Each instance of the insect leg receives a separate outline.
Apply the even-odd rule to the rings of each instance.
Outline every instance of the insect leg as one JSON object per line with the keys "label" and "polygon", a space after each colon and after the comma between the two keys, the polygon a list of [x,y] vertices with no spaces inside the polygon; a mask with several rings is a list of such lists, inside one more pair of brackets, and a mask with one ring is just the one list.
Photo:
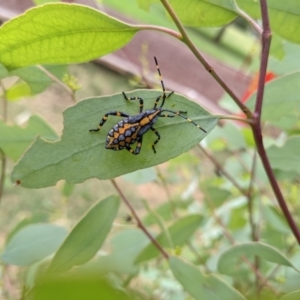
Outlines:
{"label": "insect leg", "polygon": [[[173,113],[173,115],[167,114],[160,114],[159,117],[168,117],[170,118],[178,116],[179,115],[180,117],[182,113],[188,113],[185,111],[177,111],[179,112],[168,111]],[[165,111],[167,110],[162,110]]]}
{"label": "insect leg", "polygon": [[156,134],[157,138],[152,145],[152,150],[153,148],[154,153],[156,153],[155,146],[159,141],[161,137],[159,133],[155,128],[151,127],[150,129]]}
{"label": "insect leg", "polygon": [[164,109],[163,111],[162,109],[162,113],[164,111],[174,114],[175,115],[163,114],[159,115],[159,117],[172,117],[179,116],[183,118],[194,125],[201,130],[206,133],[207,133],[201,126],[197,124],[192,120],[191,119],[186,117],[187,116],[182,115],[182,113],[187,113],[183,111],[178,111],[178,112],[166,109]]}
{"label": "insect leg", "polygon": [[124,93],[126,92],[122,92],[124,97],[127,101],[132,100],[139,100],[140,106],[140,112],[144,111],[143,110],[143,99],[139,97],[126,97],[128,96]]}
{"label": "insect leg", "polygon": [[137,140],[137,144],[135,150],[133,150],[130,146],[126,147],[127,150],[134,155],[138,155],[140,152],[142,145],[142,137],[139,137]]}
{"label": "insect leg", "polygon": [[96,129],[92,129],[88,130],[91,132],[92,131],[99,131],[104,124],[107,120],[109,115],[121,117],[127,117],[131,116],[126,113],[121,112],[117,111],[112,111],[107,113],[104,116],[101,120],[97,128]]}

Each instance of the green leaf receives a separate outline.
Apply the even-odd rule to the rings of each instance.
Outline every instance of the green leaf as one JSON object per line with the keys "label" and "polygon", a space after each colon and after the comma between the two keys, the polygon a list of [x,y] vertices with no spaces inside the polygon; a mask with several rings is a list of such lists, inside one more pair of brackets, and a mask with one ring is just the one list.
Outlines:
{"label": "green leaf", "polygon": [[51,127],[41,118],[38,116],[33,115],[30,118],[26,127],[24,128],[17,126],[10,126],[0,120],[0,133],[1,131],[0,140],[0,146],[4,153],[13,160],[17,161],[24,152],[33,141],[36,137],[38,135],[50,141],[58,140],[58,137]]}
{"label": "green leaf", "polygon": [[[296,43],[300,43],[299,27],[300,21],[300,9],[299,2],[294,0],[279,1],[277,0],[268,0],[268,8],[270,21],[272,30],[285,39],[292,42]],[[254,18],[261,18],[259,5],[259,1],[245,0],[236,0],[239,7],[244,10]]]}
{"label": "green leaf", "polygon": [[52,224],[32,224],[24,227],[13,236],[8,243],[5,248],[1,258],[4,263],[9,264],[20,266],[28,266],[41,260],[48,256],[57,250],[67,235],[67,231],[65,228]]}
{"label": "green leaf", "polygon": [[[294,72],[296,72],[300,70],[300,45],[286,42],[284,42],[282,46],[283,48],[284,54],[284,58],[280,61],[270,58],[270,62],[268,64],[268,69],[273,70],[271,71],[278,75],[290,74]],[[272,38],[272,45],[273,43],[273,36]]]}
{"label": "green leaf", "polygon": [[82,266],[82,270],[83,269],[89,272],[94,272],[99,275],[100,274],[105,274],[108,272],[112,272],[120,274],[125,274],[136,275],[139,269],[138,265],[134,264],[134,260],[143,248],[148,244],[149,240],[147,236],[140,230],[135,228],[133,229],[123,230],[114,235],[112,239],[111,245],[112,247],[111,254],[98,256],[97,258]]}
{"label": "green leaf", "polygon": [[196,299],[202,300],[206,299],[213,300],[246,300],[238,291],[234,289],[225,282],[216,276],[212,275],[207,276],[202,273],[199,268],[184,261],[179,258],[175,257],[170,257],[169,261],[170,267],[175,277],[180,283],[186,291]]}
{"label": "green leaf", "polygon": [[0,79],[2,79],[8,76],[9,73],[7,69],[1,64],[0,65]]}
{"label": "green leaf", "polygon": [[257,256],[267,261],[294,268],[296,270],[290,261],[280,252],[276,249],[266,244],[258,242],[251,242],[247,243],[244,243],[232,246],[221,254],[218,263],[218,269],[220,273],[225,274],[233,277],[236,273],[236,266],[239,257],[244,256],[250,259],[255,256]]}
{"label": "green leaf", "polygon": [[203,0],[205,1],[197,0],[191,0],[187,1],[177,0],[169,0],[170,4],[177,14],[180,19],[184,24],[188,26],[201,27],[214,27],[221,26],[227,24],[232,21],[238,16],[234,13],[235,7],[234,1],[230,0]]}
{"label": "green leaf", "polygon": [[267,153],[271,163],[273,169],[279,169],[285,171],[294,171],[300,174],[300,159],[299,154],[300,140],[300,136],[293,136],[289,138],[288,138],[285,144],[281,147],[273,146],[268,149],[267,148]]}
{"label": "green leaf", "polygon": [[38,300],[81,300],[85,299],[92,300],[96,299],[111,300],[122,300],[139,299],[134,294],[133,297],[128,297],[124,290],[115,285],[111,285],[98,275],[89,275],[76,273],[74,274],[68,274],[64,276],[57,276],[38,278],[40,279],[31,291],[31,299]]}
{"label": "green leaf", "polygon": [[220,188],[215,185],[210,185],[206,186],[204,184],[201,188],[206,198],[208,198],[210,202],[212,202],[215,208],[219,207],[220,206],[225,203],[225,202],[229,197],[231,194],[230,192],[224,189]]}
{"label": "green leaf", "polygon": [[56,4],[48,4],[28,10],[25,14],[19,16],[5,23],[0,29],[0,63],[10,69],[37,64],[64,64],[84,62],[112,52],[120,48],[129,42],[138,30],[130,25],[123,23],[96,10],[85,6],[72,4],[54,3]]}
{"label": "green leaf", "polygon": [[106,238],[110,230],[118,210],[119,204],[119,199],[115,196],[110,196],[99,202],[93,207],[90,210],[77,224],[70,233],[55,255],[48,269],[48,274],[55,272],[58,273],[66,271],[77,265],[81,265],[87,262],[95,255],[102,245]]}
{"label": "green leaf", "polygon": [[33,95],[32,94],[30,88],[28,84],[24,82],[17,82],[17,83],[10,87],[6,92],[6,97],[8,101],[16,101],[25,97],[29,97]]}
{"label": "green leaf", "polygon": [[280,298],[280,300],[299,300],[300,298],[300,290],[298,290],[287,294]]}
{"label": "green leaf", "polygon": [[[299,81],[300,83],[300,72],[296,72],[291,74],[281,77],[266,84],[264,95],[262,118],[264,121],[268,121],[284,129],[289,129],[295,124],[298,119],[298,114],[300,110],[300,104],[299,100],[300,88]],[[248,107],[253,111],[256,94],[255,92],[251,97],[247,103]]]}
{"label": "green leaf", "polygon": [[287,235],[291,233],[290,227],[288,225],[285,218],[282,215],[276,208],[276,207],[269,205],[264,205],[262,208],[262,214],[265,221],[268,222],[273,231],[275,230],[279,232]]}
{"label": "green leaf", "polygon": [[206,141],[210,147],[216,150],[231,149],[229,150],[235,151],[240,149],[244,149],[246,148],[246,144],[243,136],[241,132],[237,126],[233,124],[227,123],[223,126],[219,126],[207,137]]}
{"label": "green leaf", "polygon": [[138,170],[134,172],[124,175],[123,178],[124,180],[137,184],[143,184],[155,181],[157,177],[157,175],[155,170],[152,166],[152,168],[142,169],[144,170]]}
{"label": "green leaf", "polygon": [[[189,215],[190,216],[183,217],[167,228],[168,233],[168,237],[165,232],[161,233],[155,238],[160,245],[164,247],[172,247],[183,246],[199,226],[202,220],[202,216],[197,214]],[[141,252],[138,256],[135,261],[137,263],[143,262],[158,256],[160,253],[154,245],[150,242]],[[173,243],[170,246],[170,240]]]}
{"label": "green leaf", "polygon": [[[132,115],[136,114],[139,110],[139,105],[134,101],[125,101],[121,94],[87,99],[64,111],[64,129],[62,138],[59,142],[50,143],[38,138],[14,168],[12,176],[13,181],[20,180],[23,187],[37,188],[55,185],[58,180],[64,179],[71,183],[77,183],[93,177],[100,179],[108,179],[140,169],[147,168],[169,160],[187,151],[200,142],[206,135],[205,133],[182,118],[160,118],[155,125],[161,136],[161,140],[156,146],[157,153],[153,154],[152,145],[156,137],[151,131],[144,136],[142,149],[140,155],[133,155],[126,150],[114,151],[105,149],[105,143],[108,131],[119,121],[119,117],[110,116],[100,132],[88,132],[92,128],[96,128],[105,113],[116,110],[125,112]],[[187,116],[194,120],[209,133],[216,125],[218,118],[211,115],[197,104],[176,93],[166,100],[165,108],[187,111]],[[162,92],[151,90],[138,90],[127,94],[129,96],[139,96],[144,99],[145,109],[153,108],[154,99]]]}
{"label": "green leaf", "polygon": [[[35,66],[30,66],[28,67],[21,68],[10,72],[9,75],[17,76],[27,83],[30,88],[31,95],[34,95],[40,93],[50,86],[53,81],[46,73],[39,68]],[[64,75],[66,74],[68,70],[66,65],[45,65],[44,68],[51,73],[56,77],[62,81]]]}

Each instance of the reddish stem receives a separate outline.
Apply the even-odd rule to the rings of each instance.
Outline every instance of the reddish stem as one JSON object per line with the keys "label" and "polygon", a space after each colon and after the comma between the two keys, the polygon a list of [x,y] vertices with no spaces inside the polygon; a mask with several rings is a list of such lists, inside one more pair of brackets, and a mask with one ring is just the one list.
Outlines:
{"label": "reddish stem", "polygon": [[258,86],[255,109],[254,114],[254,123],[251,125],[258,152],[274,193],[277,199],[279,205],[297,241],[300,245],[300,233],[298,228],[288,208],[285,200],[280,189],[275,177],[266,153],[263,142],[262,134],[261,121],[261,117],[266,74],[271,40],[271,32],[268,13],[267,2],[266,0],[261,0],[260,3],[262,19],[263,30],[262,35],[262,49],[260,69],[259,79]]}

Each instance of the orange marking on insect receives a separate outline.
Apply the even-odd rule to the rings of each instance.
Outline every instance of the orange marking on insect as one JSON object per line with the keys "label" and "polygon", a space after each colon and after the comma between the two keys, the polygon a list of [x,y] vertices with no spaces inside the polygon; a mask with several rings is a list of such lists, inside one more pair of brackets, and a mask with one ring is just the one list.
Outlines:
{"label": "orange marking on insect", "polygon": [[130,128],[135,126],[136,125],[138,124],[136,123],[134,124],[124,124],[124,129],[126,130]]}
{"label": "orange marking on insect", "polygon": [[119,127],[119,133],[122,134],[125,132],[126,128]]}
{"label": "orange marking on insect", "polygon": [[140,122],[140,125],[143,126],[147,125],[150,121],[149,117],[147,117],[143,118]]}
{"label": "orange marking on insect", "polygon": [[119,134],[118,132],[114,132],[114,138],[116,138],[120,135]]}
{"label": "orange marking on insect", "polygon": [[128,137],[124,140],[128,143],[130,143],[132,138],[130,137]]}

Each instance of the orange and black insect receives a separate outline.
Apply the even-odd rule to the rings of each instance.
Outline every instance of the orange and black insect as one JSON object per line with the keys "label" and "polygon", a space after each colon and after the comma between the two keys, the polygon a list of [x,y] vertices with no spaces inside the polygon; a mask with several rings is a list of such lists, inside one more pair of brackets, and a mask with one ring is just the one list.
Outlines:
{"label": "orange and black insect", "polygon": [[[166,99],[170,97],[175,92],[171,91],[167,96],[161,74],[156,57],[154,57],[158,73],[159,74],[163,93],[156,98],[153,109],[143,111],[143,106],[144,102],[142,98],[138,97],[132,97],[128,98],[126,94],[122,91],[125,100],[139,100],[140,106],[140,111],[138,114],[131,116],[126,113],[118,111],[113,111],[106,113],[99,123],[98,128],[88,130],[91,132],[100,130],[110,115],[112,116],[125,117],[115,125],[113,127],[107,134],[105,149],[120,150],[126,149],[131,153],[135,155],[140,153],[142,145],[143,135],[150,130],[158,137],[151,146],[155,154],[156,152],[155,145],[157,144],[161,137],[158,131],[153,127],[159,117],[167,117],[171,118],[176,116],[180,116],[188,121],[204,132],[206,133],[205,130],[193,121],[182,114],[188,112],[182,111],[175,111],[163,108]],[[130,147],[135,143],[137,143],[135,150]],[[157,107],[160,100],[161,100],[161,105]]]}

